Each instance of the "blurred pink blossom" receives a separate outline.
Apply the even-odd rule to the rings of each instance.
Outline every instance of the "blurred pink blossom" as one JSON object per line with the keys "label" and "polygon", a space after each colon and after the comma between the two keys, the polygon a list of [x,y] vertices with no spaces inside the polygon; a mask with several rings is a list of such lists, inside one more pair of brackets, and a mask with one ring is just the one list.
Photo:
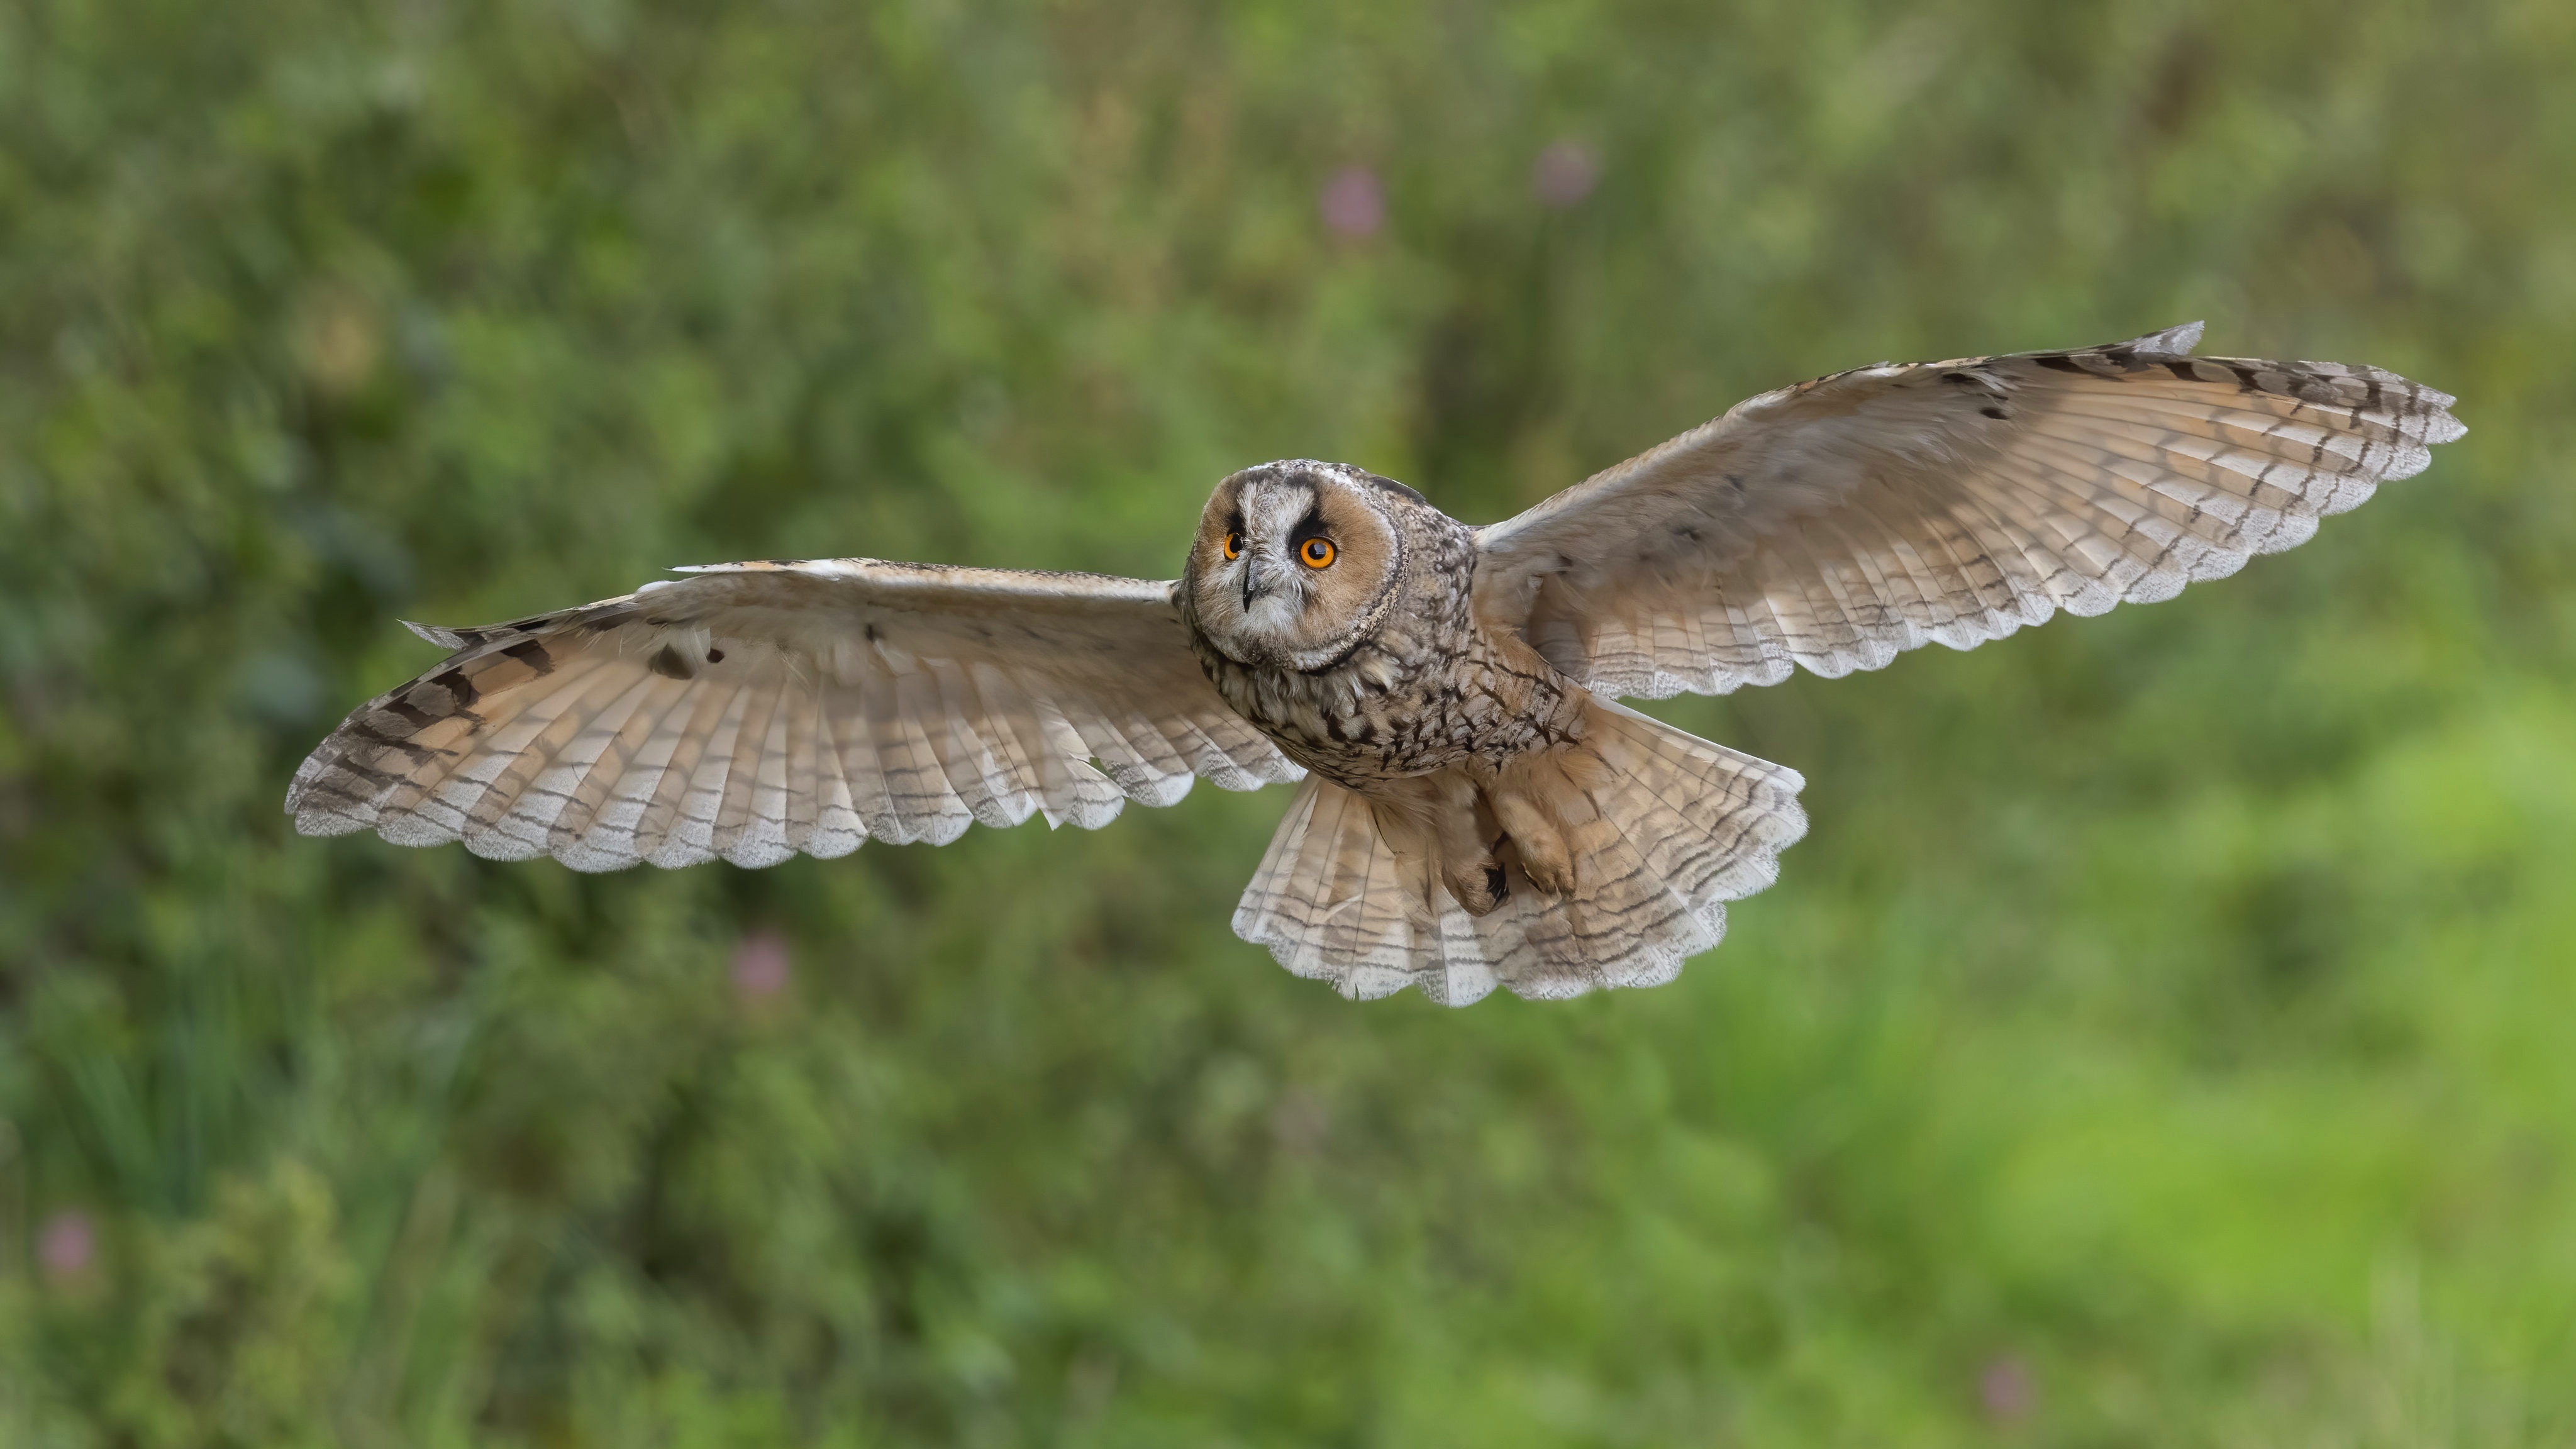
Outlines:
{"label": "blurred pink blossom", "polygon": [[1348,166],[1335,173],[1320,192],[1319,205],[1325,226],[1338,236],[1357,239],[1375,235],[1384,225],[1386,213],[1385,198],[1380,180],[1372,170],[1361,166]]}
{"label": "blurred pink blossom", "polygon": [[730,979],[737,996],[747,1002],[757,1003],[775,997],[787,989],[792,980],[792,964],[789,944],[783,935],[773,930],[761,930],[745,935],[735,947],[730,963]]}
{"label": "blurred pink blossom", "polygon": [[1980,1375],[1978,1386],[1981,1404],[1989,1417],[1999,1422],[2011,1422],[2023,1419],[2036,1407],[2037,1387],[2030,1368],[2019,1357],[2004,1355],[1990,1361]]}
{"label": "blurred pink blossom", "polygon": [[1532,193],[1543,205],[1555,209],[1570,208],[1588,197],[1600,178],[1600,162],[1596,151],[1583,143],[1562,139],[1545,146],[1534,160],[1531,175]]}
{"label": "blurred pink blossom", "polygon": [[38,1235],[37,1256],[44,1273],[56,1280],[75,1277],[86,1271],[95,1260],[97,1243],[95,1225],[86,1213],[76,1210],[66,1210],[55,1214],[45,1221]]}

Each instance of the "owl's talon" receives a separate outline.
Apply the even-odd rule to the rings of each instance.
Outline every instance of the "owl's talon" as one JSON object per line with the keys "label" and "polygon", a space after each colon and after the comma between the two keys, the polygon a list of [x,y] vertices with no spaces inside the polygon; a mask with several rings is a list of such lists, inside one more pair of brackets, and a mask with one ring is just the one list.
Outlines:
{"label": "owl's talon", "polygon": [[1575,888],[1575,876],[1571,852],[1561,829],[1527,792],[1507,788],[1489,791],[1486,797],[1507,833],[1506,838],[1525,876],[1537,890],[1552,896],[1568,896]]}
{"label": "owl's talon", "polygon": [[1561,856],[1553,858],[1533,859],[1529,852],[1523,852],[1522,865],[1533,886],[1542,892],[1554,896],[1569,896],[1575,889],[1574,874],[1571,861]]}
{"label": "owl's talon", "polygon": [[1445,883],[1452,897],[1469,915],[1480,917],[1491,913],[1509,898],[1509,886],[1505,870],[1497,861],[1487,858],[1448,873]]}

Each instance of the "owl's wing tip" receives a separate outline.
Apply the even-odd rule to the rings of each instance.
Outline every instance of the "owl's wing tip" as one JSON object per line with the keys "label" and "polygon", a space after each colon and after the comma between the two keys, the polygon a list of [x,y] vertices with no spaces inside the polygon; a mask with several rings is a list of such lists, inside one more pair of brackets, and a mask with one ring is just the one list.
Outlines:
{"label": "owl's wing tip", "polygon": [[2205,332],[2206,321],[2195,320],[2169,327],[2137,338],[2125,345],[2140,352],[2174,355],[2189,355],[2197,348]]}

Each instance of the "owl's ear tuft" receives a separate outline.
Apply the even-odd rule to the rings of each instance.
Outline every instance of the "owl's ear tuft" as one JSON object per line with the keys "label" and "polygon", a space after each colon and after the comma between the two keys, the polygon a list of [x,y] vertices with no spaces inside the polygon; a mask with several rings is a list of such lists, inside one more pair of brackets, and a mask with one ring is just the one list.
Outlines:
{"label": "owl's ear tuft", "polygon": [[1417,504],[1430,506],[1429,501],[1423,494],[1409,486],[1395,480],[1363,470],[1351,469],[1352,475],[1374,489],[1399,496]]}

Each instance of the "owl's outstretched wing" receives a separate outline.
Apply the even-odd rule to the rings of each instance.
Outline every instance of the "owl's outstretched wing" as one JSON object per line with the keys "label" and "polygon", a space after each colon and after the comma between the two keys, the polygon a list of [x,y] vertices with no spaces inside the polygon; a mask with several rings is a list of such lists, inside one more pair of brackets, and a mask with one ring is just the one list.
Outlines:
{"label": "owl's outstretched wing", "polygon": [[2123,601],[2152,602],[2308,539],[2322,516],[2355,508],[2383,481],[2421,472],[2430,446],[2462,436],[2448,396],[2373,367],[2187,356],[2202,330],[2196,323],[2105,347],[1857,369],[1766,394],[1479,533],[1475,607],[1488,626],[1518,629],[1560,669],[1602,692],[1653,698],[1780,682],[1798,664],[1827,677],[1884,666],[1899,652],[1933,640],[1962,650],[2064,611],[2089,616]]}
{"label": "owl's outstretched wing", "polygon": [[1171,805],[1202,775],[1228,790],[1299,778],[1303,772],[1225,705],[1200,673],[1165,583],[1093,575],[984,570],[842,559],[720,565],[599,603],[492,628],[415,631],[456,651],[439,667],[356,710],[298,770],[285,804],[301,833],[326,836],[371,828],[398,844],[462,840],[478,855],[513,859],[549,855],[584,871],[724,859],[757,867],[799,852],[836,857],[868,840],[948,842],[974,821],[1010,826],[1035,813],[1093,829],[1117,815],[1125,800]]}

